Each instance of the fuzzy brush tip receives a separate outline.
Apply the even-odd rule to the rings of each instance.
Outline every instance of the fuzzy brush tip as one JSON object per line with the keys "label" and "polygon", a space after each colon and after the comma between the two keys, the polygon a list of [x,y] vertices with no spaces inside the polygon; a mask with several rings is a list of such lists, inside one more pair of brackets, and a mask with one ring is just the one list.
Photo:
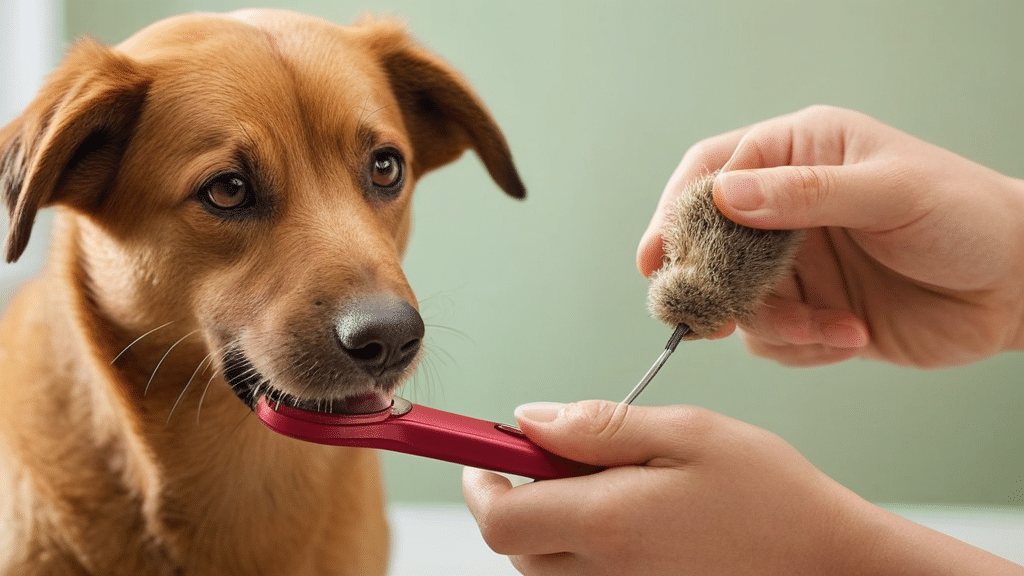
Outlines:
{"label": "fuzzy brush tip", "polygon": [[723,216],[714,203],[712,189],[717,170],[690,184],[671,208],[663,233],[664,259],[662,267],[652,275],[648,296],[648,307],[654,317],[671,326],[686,324],[691,330],[685,339],[698,339],[714,334],[733,318],[741,323],[749,320],[767,295],[789,272],[795,255],[805,235],[803,231],[753,229],[736,223]]}

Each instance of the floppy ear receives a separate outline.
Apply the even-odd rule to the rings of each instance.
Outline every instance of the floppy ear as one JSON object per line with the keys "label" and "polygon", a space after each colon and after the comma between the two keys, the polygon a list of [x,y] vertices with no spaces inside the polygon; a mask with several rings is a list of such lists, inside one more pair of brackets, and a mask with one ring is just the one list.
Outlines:
{"label": "floppy ear", "polygon": [[23,114],[0,131],[0,190],[4,194],[10,216],[6,256],[8,263],[17,260],[26,248],[37,210],[59,202],[84,212],[99,207],[115,177],[121,157],[127,145],[150,83],[131,60],[113,50],[87,40],[78,42]]}
{"label": "floppy ear", "polygon": [[372,51],[377,55],[400,105],[415,151],[413,170],[419,175],[455,160],[468,148],[473,148],[480,157],[491,176],[504,191],[515,198],[525,198],[525,188],[518,174],[505,138],[488,111],[467,82],[447,62],[414,43],[401,24],[385,20],[365,19],[358,22]]}

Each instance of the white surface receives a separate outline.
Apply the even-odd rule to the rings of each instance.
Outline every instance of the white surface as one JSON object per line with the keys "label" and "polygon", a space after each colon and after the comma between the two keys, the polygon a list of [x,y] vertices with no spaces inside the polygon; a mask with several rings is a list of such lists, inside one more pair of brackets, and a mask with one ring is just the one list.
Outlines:
{"label": "white surface", "polygon": [[[393,534],[392,564],[390,574],[396,576],[514,576],[518,574],[505,557],[493,553],[483,541],[469,512],[462,505],[392,505],[390,512]],[[935,506],[884,505],[891,511],[1020,564],[1024,564],[1024,508],[990,508]]]}
{"label": "white surface", "polygon": [[483,540],[472,517],[466,508],[460,505],[393,505],[390,510],[392,526],[392,552],[390,576],[516,576],[520,574],[511,565],[506,557],[493,553]]}

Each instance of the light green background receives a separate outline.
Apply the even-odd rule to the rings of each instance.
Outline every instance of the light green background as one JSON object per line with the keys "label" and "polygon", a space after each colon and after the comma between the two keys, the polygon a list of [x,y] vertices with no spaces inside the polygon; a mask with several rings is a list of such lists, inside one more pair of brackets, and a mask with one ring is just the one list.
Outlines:
{"label": "light green background", "polygon": [[[525,204],[504,198],[472,156],[426,178],[418,187],[416,230],[405,267],[430,325],[426,361],[405,395],[420,403],[488,419],[509,420],[516,404],[537,400],[622,399],[659,352],[670,331],[645,315],[645,282],[634,269],[635,247],[667,178],[687,147],[705,137],[819,102],[859,109],[1005,173],[1024,177],[1021,148],[1024,144],[1022,2],[815,2],[759,1],[613,2],[345,1],[285,0],[274,3],[346,23],[365,11],[400,15],[422,42],[443,55],[472,81],[505,130],[530,193]],[[640,403],[696,403],[767,428],[786,438],[827,473],[872,501],[970,503],[1024,507],[1024,355],[1011,353],[967,368],[918,372],[858,361],[820,369],[788,369],[748,356],[737,337],[716,343],[684,343]],[[228,1],[67,0],[68,38],[84,34],[115,43],[156,18],[184,11],[234,9],[244,3]],[[461,501],[459,466],[388,453],[384,458],[393,501]]]}

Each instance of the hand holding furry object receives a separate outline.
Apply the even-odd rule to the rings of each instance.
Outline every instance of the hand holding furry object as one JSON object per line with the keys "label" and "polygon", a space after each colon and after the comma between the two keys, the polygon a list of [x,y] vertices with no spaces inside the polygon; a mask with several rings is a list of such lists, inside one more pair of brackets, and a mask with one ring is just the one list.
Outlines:
{"label": "hand holding furry object", "polygon": [[[713,183],[714,204],[730,220],[748,227],[770,230],[808,230],[790,273],[767,295],[751,317],[738,318],[745,343],[753,353],[791,365],[816,365],[860,357],[919,367],[937,367],[966,364],[1003,351],[1024,350],[1024,181],[1008,177],[854,111],[817,106],[704,140],[689,149],[671,178],[638,250],[638,268],[647,277],[659,268],[671,245],[668,223],[675,201],[699,175],[721,168]],[[735,326],[728,322],[714,337],[728,336]]]}

